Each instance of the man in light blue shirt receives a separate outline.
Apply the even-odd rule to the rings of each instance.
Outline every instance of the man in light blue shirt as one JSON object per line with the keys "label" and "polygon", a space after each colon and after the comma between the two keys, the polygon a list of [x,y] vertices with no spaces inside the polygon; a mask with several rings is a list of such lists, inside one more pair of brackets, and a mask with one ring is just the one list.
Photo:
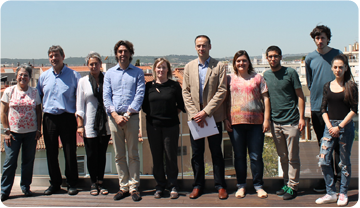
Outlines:
{"label": "man in light blue shirt", "polygon": [[81,78],[80,74],[66,66],[63,62],[65,55],[62,48],[59,46],[51,46],[48,51],[49,60],[52,66],[52,67],[43,73],[41,75],[38,81],[37,88],[41,98],[42,98],[42,103],[44,115],[43,120],[43,132],[46,149],[48,169],[50,178],[50,187],[43,193],[47,196],[59,191],[62,183],[62,176],[59,166],[58,155],[59,145],[58,138],[60,137],[63,148],[65,159],[65,174],[68,186],[68,195],[74,195],[78,193],[76,186],[78,179],[78,174],[76,152],[76,138],[77,124],[75,115],[76,107],[76,93],[78,80]]}
{"label": "man in light blue shirt", "polygon": [[[138,189],[140,180],[139,176],[140,172],[140,163],[138,151],[139,113],[141,108],[144,96],[145,86],[144,74],[141,69],[130,64],[134,53],[133,43],[121,40],[115,44],[114,53],[118,64],[107,71],[104,78],[103,91],[103,95],[104,105],[109,116],[109,125],[114,146],[115,156],[115,161],[119,179],[120,189],[114,197],[114,200],[120,200],[130,193],[134,201],[139,201],[141,197]],[[127,165],[125,144],[127,146],[129,163]]]}

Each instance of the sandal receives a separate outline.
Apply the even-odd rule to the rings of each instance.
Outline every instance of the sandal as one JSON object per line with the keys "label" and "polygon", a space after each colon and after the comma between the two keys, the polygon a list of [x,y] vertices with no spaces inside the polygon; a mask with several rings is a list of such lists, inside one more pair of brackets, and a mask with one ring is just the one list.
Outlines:
{"label": "sandal", "polygon": [[107,189],[102,186],[102,184],[98,184],[98,189],[100,193],[100,194],[105,195],[107,195],[109,193]]}
{"label": "sandal", "polygon": [[99,194],[99,190],[97,185],[98,184],[94,183],[91,185],[90,194],[94,196],[95,196]]}

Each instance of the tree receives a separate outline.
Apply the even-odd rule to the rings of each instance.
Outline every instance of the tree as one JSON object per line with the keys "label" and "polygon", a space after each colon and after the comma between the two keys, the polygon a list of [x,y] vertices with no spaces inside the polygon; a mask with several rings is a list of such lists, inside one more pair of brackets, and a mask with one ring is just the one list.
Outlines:
{"label": "tree", "polygon": [[135,65],[136,66],[140,66],[140,59],[137,59]]}

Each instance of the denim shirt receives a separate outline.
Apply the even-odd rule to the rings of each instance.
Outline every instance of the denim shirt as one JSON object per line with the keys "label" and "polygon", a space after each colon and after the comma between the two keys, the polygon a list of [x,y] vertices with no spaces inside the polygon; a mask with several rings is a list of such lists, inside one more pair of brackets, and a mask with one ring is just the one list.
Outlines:
{"label": "denim shirt", "polygon": [[199,94],[200,104],[203,104],[203,90],[205,82],[207,72],[210,59],[210,56],[205,62],[205,64],[204,65],[200,63],[200,61],[198,62],[199,76]]}
{"label": "denim shirt", "polygon": [[125,70],[120,68],[119,64],[109,69],[106,73],[104,78],[103,91],[103,95],[104,105],[109,116],[113,112],[122,113],[128,111],[132,113],[137,113],[140,111],[144,97],[145,85],[144,73],[140,68],[136,67],[131,64]]}
{"label": "denim shirt", "polygon": [[81,77],[79,73],[71,69],[64,65],[64,66],[58,75],[57,75],[52,67],[43,73],[42,73],[38,81],[37,87],[36,87],[39,93],[42,100],[43,108],[43,112],[46,113],[57,115],[67,112],[68,113],[75,113],[76,109],[76,98],[77,86],[78,82]]}

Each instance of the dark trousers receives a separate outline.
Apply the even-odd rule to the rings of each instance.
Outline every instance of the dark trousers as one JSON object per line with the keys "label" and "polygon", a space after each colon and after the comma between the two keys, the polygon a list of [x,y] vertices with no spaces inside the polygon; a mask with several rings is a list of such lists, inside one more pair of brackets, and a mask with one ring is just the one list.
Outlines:
{"label": "dark trousers", "polygon": [[59,135],[62,144],[64,153],[65,161],[65,175],[67,180],[67,184],[71,186],[75,186],[77,184],[78,178],[77,157],[76,152],[76,138],[77,124],[76,119],[74,114],[68,113],[64,113],[59,115],[55,115],[46,113],[45,112],[43,120],[43,132],[46,149],[47,160],[48,168],[50,179],[50,183],[55,186],[60,186],[62,183],[62,177],[59,165],[58,157],[59,149],[59,140],[58,142]]}
{"label": "dark trousers", "polygon": [[[215,187],[218,189],[222,188],[226,188],[226,184],[224,174],[225,176],[225,169],[224,160],[221,147],[222,141],[222,122],[216,123],[219,133],[219,134],[208,137],[208,141],[209,147],[211,154],[212,159]],[[205,182],[205,169],[204,162],[205,142],[205,138],[197,139],[199,140],[194,140],[192,135],[190,132],[190,137],[192,149],[192,153],[193,152],[191,161],[195,180],[193,186],[195,188],[204,188]]]}
{"label": "dark trousers", "polygon": [[[319,111],[311,111],[311,116],[314,130],[317,137],[319,147],[320,147],[321,141],[321,139],[323,136],[325,128],[325,123],[322,117],[322,113]],[[340,181],[341,174],[341,170],[339,166],[340,158],[340,148],[338,143],[335,143],[334,146],[334,154],[332,155],[331,156],[331,166],[336,173],[336,179],[337,177]],[[335,158],[335,163],[334,161]]]}
{"label": "dark trousers", "polygon": [[[163,190],[168,187],[171,190],[173,187],[178,188],[177,181],[178,172],[177,157],[177,152],[179,136],[179,125],[168,127],[160,127],[154,126],[150,123],[148,121],[146,127],[151,151],[153,160],[153,174],[155,179],[157,183],[156,188],[158,190]],[[167,180],[166,181],[165,172],[167,176]],[[165,157],[165,166],[164,163],[164,155]]]}
{"label": "dark trousers", "polygon": [[87,158],[87,167],[90,175],[91,183],[95,183],[100,180],[101,181],[103,180],[106,163],[106,153],[108,145],[108,143],[110,139],[110,135],[105,135],[107,136],[99,136],[95,138],[88,138],[84,137],[84,141]]}

